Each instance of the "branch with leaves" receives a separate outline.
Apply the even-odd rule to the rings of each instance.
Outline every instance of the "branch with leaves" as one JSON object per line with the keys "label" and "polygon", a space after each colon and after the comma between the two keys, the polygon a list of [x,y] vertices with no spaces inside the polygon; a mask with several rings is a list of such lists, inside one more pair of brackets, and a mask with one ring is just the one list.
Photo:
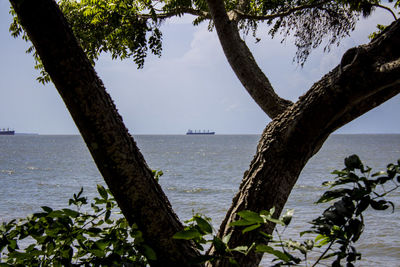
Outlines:
{"label": "branch with leaves", "polygon": [[[372,169],[364,165],[356,154],[345,158],[345,169],[335,171],[331,173],[337,176],[331,181],[324,182],[323,186],[327,186],[331,189],[326,191],[315,204],[332,203],[320,216],[311,222],[311,229],[300,233],[301,237],[305,235],[312,235],[316,236],[302,241],[282,240],[282,234],[290,224],[294,210],[290,209],[279,219],[275,217],[275,208],[268,211],[255,212],[247,210],[238,212],[239,219],[233,222],[231,226],[242,228],[242,234],[258,230],[259,238],[249,246],[238,246],[230,249],[228,242],[230,238],[229,234],[222,238],[215,236],[207,240],[204,236],[212,234],[212,227],[206,217],[196,215],[187,222],[191,222],[185,229],[173,236],[178,239],[193,240],[202,251],[202,244],[210,243],[217,249],[213,256],[200,256],[198,261],[215,261],[222,258],[228,259],[231,264],[238,265],[233,256],[234,252],[246,255],[253,250],[258,253],[266,253],[272,255],[276,266],[288,265],[293,266],[303,265],[308,266],[316,266],[322,262],[333,259],[332,266],[341,266],[341,261],[346,261],[347,266],[353,266],[356,261],[361,259],[361,255],[354,246],[364,231],[365,224],[363,212],[370,208],[379,211],[391,208],[394,212],[394,204],[384,198],[400,188],[400,158],[397,163],[387,165],[386,171],[371,173]],[[276,227],[275,232],[278,239],[258,229],[263,225],[269,223],[277,224],[283,227],[282,232]],[[309,253],[314,254],[315,262],[310,262]],[[384,187],[387,182],[391,185],[390,190]],[[315,249],[319,250],[320,255],[315,257]]]}
{"label": "branch with leaves", "polygon": [[156,258],[154,251],[143,243],[143,239],[136,225],[129,225],[126,219],[120,215],[117,204],[110,191],[99,184],[97,188],[99,197],[94,198],[94,202],[90,204],[91,212],[87,208],[87,198],[82,196],[83,188],[69,200],[69,205],[74,207],[74,209],[65,208],[60,210],[55,210],[46,206],[42,207],[42,212],[35,213],[25,219],[17,221],[13,220],[0,226],[0,266],[65,266],[100,265],[104,266],[117,265],[124,265],[147,266],[147,259],[151,260]]}

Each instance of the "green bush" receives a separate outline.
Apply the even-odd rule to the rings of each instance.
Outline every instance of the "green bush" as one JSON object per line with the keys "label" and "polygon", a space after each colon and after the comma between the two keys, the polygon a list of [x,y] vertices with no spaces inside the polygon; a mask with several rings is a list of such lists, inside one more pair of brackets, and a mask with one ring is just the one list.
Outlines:
{"label": "green bush", "polygon": [[0,226],[0,266],[79,266],[83,265],[98,266],[123,265],[136,266],[146,266],[147,262],[146,258],[155,258],[154,252],[144,244],[140,232],[135,225],[129,225],[125,218],[119,215],[118,207],[110,192],[99,184],[97,187],[99,195],[90,206],[92,212],[81,212],[82,208],[88,204],[86,197],[82,197],[83,188],[69,200],[69,205],[75,206],[75,209],[68,209],[54,210],[49,207],[42,207],[42,211],[19,221],[13,220]]}
{"label": "green bush", "polygon": [[[378,211],[390,208],[394,209],[394,204],[383,198],[400,187],[400,160],[395,164],[388,164],[386,170],[371,174],[371,168],[365,167],[357,155],[353,155],[345,159],[345,168],[339,171],[335,170],[332,174],[336,175],[333,181],[324,182],[323,186],[328,186],[330,190],[326,191],[316,203],[332,203],[318,218],[311,221],[311,229],[300,233],[300,237],[306,234],[315,236],[302,242],[291,240],[282,240],[280,231],[276,228],[277,241],[271,235],[259,230],[263,224],[272,223],[283,226],[283,231],[289,226],[294,210],[289,210],[279,219],[274,219],[274,208],[268,211],[255,212],[246,210],[238,212],[240,219],[232,223],[230,226],[241,227],[243,235],[250,231],[258,231],[260,237],[259,241],[249,246],[240,246],[233,248],[229,247],[229,235],[221,239],[215,235],[206,241],[205,236],[211,234],[207,229],[212,229],[211,225],[204,225],[210,221],[204,220],[199,221],[199,215],[195,216],[183,231],[176,234],[174,238],[183,239],[190,239],[199,244],[211,243],[215,246],[218,257],[203,257],[198,260],[212,261],[222,257],[230,259],[232,265],[237,265],[232,254],[237,252],[247,254],[253,250],[273,255],[275,266],[288,265],[293,266],[297,265],[314,266],[330,258],[332,266],[342,266],[343,260],[348,267],[354,266],[356,261],[361,259],[361,255],[354,246],[363,232],[365,226],[363,212],[369,207]],[[315,248],[319,249],[320,254],[313,263],[309,262],[308,255]],[[383,187],[388,182],[390,189]]]}

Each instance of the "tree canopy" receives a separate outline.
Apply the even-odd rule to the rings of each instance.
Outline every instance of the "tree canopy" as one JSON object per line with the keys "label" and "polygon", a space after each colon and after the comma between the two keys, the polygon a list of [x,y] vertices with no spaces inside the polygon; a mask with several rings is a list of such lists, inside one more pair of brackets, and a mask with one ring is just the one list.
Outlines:
{"label": "tree canopy", "polygon": [[[193,25],[197,25],[203,22],[208,22],[210,30],[214,30],[214,25],[206,0],[175,0],[171,1],[127,0],[59,0],[59,5],[70,24],[77,38],[84,49],[89,59],[94,63],[101,53],[110,53],[113,59],[131,59],[136,63],[138,68],[143,68],[148,52],[161,57],[162,49],[162,33],[160,29],[162,23],[170,18],[191,15],[193,19]],[[353,31],[357,21],[361,16],[367,17],[377,8],[382,8],[390,12],[394,19],[397,19],[396,10],[399,6],[399,0],[390,7],[383,5],[380,0],[359,0],[355,1],[343,0],[334,1],[318,0],[297,0],[252,1],[236,0],[234,1],[224,1],[226,10],[229,17],[238,27],[243,36],[251,34],[256,42],[266,37],[258,34],[257,30],[261,27],[266,27],[271,38],[278,36],[283,41],[290,35],[294,36],[294,43],[297,49],[294,61],[303,65],[312,50],[322,45],[327,52],[332,45],[339,45],[341,40]],[[14,21],[10,28],[13,36],[17,36],[23,32],[15,16]],[[49,82],[49,78],[43,70],[39,57],[35,54],[37,62],[36,68],[42,70],[40,82]],[[27,52],[35,51],[32,46]],[[23,39],[28,40],[26,34]]]}

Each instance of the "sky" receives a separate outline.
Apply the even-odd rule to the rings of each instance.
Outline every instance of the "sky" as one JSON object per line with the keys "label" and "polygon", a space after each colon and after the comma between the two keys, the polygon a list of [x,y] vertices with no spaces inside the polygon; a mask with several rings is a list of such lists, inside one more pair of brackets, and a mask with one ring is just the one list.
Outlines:
{"label": "sky", "polygon": [[[144,68],[139,70],[131,60],[113,60],[107,55],[103,55],[95,66],[96,70],[114,101],[125,123],[131,134],[183,134],[189,129],[204,129],[214,131],[218,134],[260,134],[270,120],[250,97],[237,79],[224,56],[216,34],[207,30],[207,22],[195,27],[191,23],[191,18],[186,16],[166,23],[162,26],[163,38],[163,52],[161,58],[150,56],[146,60]],[[0,128],[11,128],[20,133],[59,134],[78,134],[78,131],[57,91],[51,83],[44,86],[36,81],[39,72],[34,69],[34,61],[31,55],[24,53],[28,46],[23,40],[12,38],[8,30],[11,19],[8,0],[0,0]],[[277,93],[282,97],[295,101],[310,88],[310,86],[338,64],[344,52],[349,48],[368,42],[367,35],[374,31],[377,23],[390,23],[392,19],[386,12],[377,11],[373,17],[359,22],[356,30],[337,47],[333,47],[329,53],[325,53],[320,49],[314,50],[303,68],[292,61],[296,51],[290,38],[281,44],[279,37],[271,40],[269,36],[264,35],[261,42],[256,44],[250,35],[246,40],[262,70],[266,73]],[[398,118],[400,111],[400,96],[397,96],[338,130],[336,133],[400,133],[400,124]]]}

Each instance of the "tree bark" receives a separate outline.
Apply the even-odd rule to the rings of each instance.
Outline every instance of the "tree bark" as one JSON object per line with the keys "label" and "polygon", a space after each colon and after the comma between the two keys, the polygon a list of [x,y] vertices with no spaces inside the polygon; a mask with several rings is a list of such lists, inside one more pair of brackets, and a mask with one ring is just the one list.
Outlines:
{"label": "tree bark", "polygon": [[228,17],[223,2],[216,0],[207,0],[212,18],[214,22],[220,42],[226,57],[229,63],[236,75],[250,95],[260,107],[270,118],[274,118],[286,110],[292,103],[285,99],[278,97],[268,79],[259,67],[254,58],[251,52],[245,43],[240,37],[235,20]]}
{"label": "tree bark", "polygon": [[[247,233],[243,235],[238,227],[233,228],[228,225],[238,219],[237,212],[244,210],[251,210],[257,212],[275,207],[277,216],[279,216],[300,173],[307,162],[320,148],[329,135],[335,130],[396,95],[400,92],[400,33],[400,21],[397,21],[382,35],[369,44],[351,49],[344,54],[341,64],[313,85],[311,89],[292,106],[272,121],[264,131],[257,149],[257,153],[243,179],[238,193],[233,200],[233,203],[221,225],[218,236],[222,237],[231,234],[229,246],[233,248],[240,245],[251,245],[259,236],[256,231]],[[235,257],[240,266],[258,266],[263,254],[251,253],[247,256],[237,253]],[[208,265],[217,266],[229,266],[228,261],[219,261]],[[267,233],[272,234],[275,225],[271,224],[262,229]],[[214,254],[213,246],[208,253]]]}
{"label": "tree bark", "polygon": [[136,223],[143,234],[145,242],[156,252],[157,260],[150,262],[152,266],[162,266],[189,265],[192,258],[199,254],[190,242],[172,239],[175,233],[183,229],[182,225],[173,211],[167,198],[159,185],[155,180],[143,157],[125,126],[111,98],[107,93],[102,82],[98,77],[94,69],[76,40],[71,30],[54,0],[10,0],[12,5],[17,14],[21,24],[27,32],[39,55],[46,70],[49,74],[78,128],[91,153],[98,168],[119,205],[123,214],[130,224]]}

